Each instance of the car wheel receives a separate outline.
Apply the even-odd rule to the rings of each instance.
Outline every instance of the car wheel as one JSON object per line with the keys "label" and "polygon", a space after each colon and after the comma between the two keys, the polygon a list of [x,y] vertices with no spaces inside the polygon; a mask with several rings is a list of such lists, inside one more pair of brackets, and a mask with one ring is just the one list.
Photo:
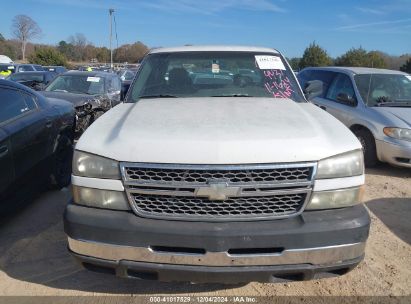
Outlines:
{"label": "car wheel", "polygon": [[73,140],[66,135],[61,135],[58,141],[57,147],[52,158],[53,162],[50,184],[52,188],[56,188],[60,189],[69,185],[71,180],[72,167],[73,147]]}
{"label": "car wheel", "polygon": [[375,140],[373,136],[368,130],[361,129],[359,130],[354,131],[354,133],[360,142],[362,146],[364,154],[364,162],[366,167],[374,167],[378,162],[378,157],[377,159]]}

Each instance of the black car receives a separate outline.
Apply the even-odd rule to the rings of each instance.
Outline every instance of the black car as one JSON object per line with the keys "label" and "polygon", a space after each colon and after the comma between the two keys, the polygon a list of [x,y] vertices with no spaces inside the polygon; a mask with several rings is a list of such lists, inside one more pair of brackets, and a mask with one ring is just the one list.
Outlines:
{"label": "black car", "polygon": [[65,67],[61,66],[43,66],[44,70],[51,72],[53,72],[57,74],[61,74],[67,72],[67,69]]}
{"label": "black car", "polygon": [[10,75],[7,79],[22,84],[31,88],[38,91],[43,90],[57,75],[57,74],[53,72],[43,71],[35,71],[33,72],[21,72],[15,73]]}
{"label": "black car", "polygon": [[47,184],[63,187],[70,183],[73,139],[75,125],[75,114],[73,105],[65,101],[56,99],[47,99],[33,90],[20,84],[5,80],[0,80],[0,194],[0,213],[11,207],[9,198],[15,195],[28,195]]}
{"label": "black car", "polygon": [[94,122],[97,118],[120,102],[121,94],[121,82],[119,76],[113,73],[99,72],[69,71],[58,76],[41,92],[44,96],[62,99],[66,100],[74,104],[76,111],[77,120],[76,127],[76,136],[80,136],[90,124]]}

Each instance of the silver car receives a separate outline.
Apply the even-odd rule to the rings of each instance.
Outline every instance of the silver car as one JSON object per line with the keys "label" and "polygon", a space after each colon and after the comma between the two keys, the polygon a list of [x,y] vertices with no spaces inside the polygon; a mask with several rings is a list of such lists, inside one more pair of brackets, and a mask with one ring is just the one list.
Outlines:
{"label": "silver car", "polygon": [[318,67],[304,69],[297,75],[302,87],[306,87],[312,80],[321,81],[322,89],[322,94],[311,101],[316,105],[330,113],[351,129],[363,146],[366,166],[371,167],[380,161],[389,163],[393,165],[411,168],[411,76],[405,73],[392,70],[354,67]]}

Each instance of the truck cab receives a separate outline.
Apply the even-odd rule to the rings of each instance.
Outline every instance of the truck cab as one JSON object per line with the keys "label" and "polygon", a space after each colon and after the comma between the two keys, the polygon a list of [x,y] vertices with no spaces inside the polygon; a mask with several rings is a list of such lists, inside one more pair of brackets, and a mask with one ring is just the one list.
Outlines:
{"label": "truck cab", "polygon": [[124,102],[103,115],[85,131],[77,143],[73,163],[73,201],[65,210],[65,227],[70,251],[87,269],[108,272],[123,277],[167,281],[210,282],[234,283],[255,281],[274,282],[285,280],[302,280],[345,274],[363,260],[370,222],[368,212],[362,204],[364,181],[363,155],[360,142],[342,123],[306,100],[317,94],[315,82],[303,92],[283,55],[276,50],[268,48],[221,46],[186,46],[178,48],[153,49],[144,59]]}

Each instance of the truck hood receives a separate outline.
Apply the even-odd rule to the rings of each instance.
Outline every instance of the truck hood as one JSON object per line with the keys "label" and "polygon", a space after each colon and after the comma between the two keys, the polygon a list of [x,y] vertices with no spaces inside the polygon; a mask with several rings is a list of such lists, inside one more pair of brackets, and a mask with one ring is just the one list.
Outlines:
{"label": "truck hood", "polygon": [[[389,116],[392,120],[392,116],[396,117],[395,118],[400,120],[404,127],[406,127],[410,128],[411,126],[411,107],[374,107],[375,110],[385,116]],[[396,124],[392,126],[395,127],[403,127]]]}
{"label": "truck hood", "polygon": [[362,147],[353,134],[340,122],[324,111],[309,103],[299,103],[286,99],[258,98],[229,98],[170,98],[141,100],[136,103],[128,103],[120,104],[103,115],[87,129],[76,145],[76,149],[99,155],[120,161],[160,163],[211,164],[231,164],[276,163],[314,161]]}

